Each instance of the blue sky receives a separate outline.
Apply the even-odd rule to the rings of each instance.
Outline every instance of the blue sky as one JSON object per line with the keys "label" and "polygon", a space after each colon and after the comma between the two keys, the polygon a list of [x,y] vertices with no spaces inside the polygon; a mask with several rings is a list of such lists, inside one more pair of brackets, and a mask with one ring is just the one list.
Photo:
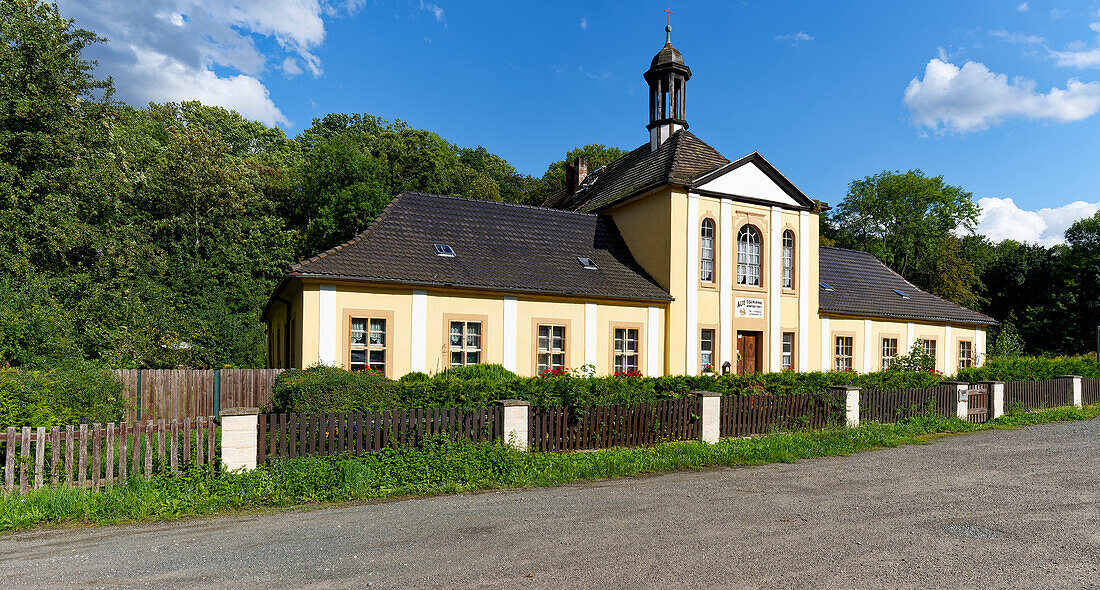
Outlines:
{"label": "blue sky", "polygon": [[[686,93],[690,129],[732,159],[757,149],[811,197],[835,204],[843,198],[849,181],[883,170],[919,168],[971,191],[986,211],[979,230],[993,237],[1055,243],[1068,223],[1100,210],[1100,165],[1100,0],[1077,2],[768,2],[682,2],[674,5],[672,40],[694,72]],[[536,3],[331,0],[148,0],[61,0],[61,12],[112,40],[93,51],[104,74],[114,75],[121,98],[132,103],[197,98],[282,127],[293,136],[327,112],[365,112],[432,130],[460,146],[482,146],[509,159],[521,172],[541,175],[547,164],[578,144],[599,143],[631,149],[647,141],[644,71],[664,40],[664,2]]]}

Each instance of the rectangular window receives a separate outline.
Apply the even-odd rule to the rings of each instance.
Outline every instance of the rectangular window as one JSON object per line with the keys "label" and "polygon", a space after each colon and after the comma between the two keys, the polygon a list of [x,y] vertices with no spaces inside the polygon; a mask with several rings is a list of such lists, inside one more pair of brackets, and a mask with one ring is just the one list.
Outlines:
{"label": "rectangular window", "polygon": [[352,317],[350,321],[349,356],[349,368],[353,371],[360,371],[369,370],[385,372],[387,359],[386,319],[382,318],[358,318]]}
{"label": "rectangular window", "polygon": [[784,370],[793,370],[794,342],[795,334],[790,332],[784,332],[782,335],[782,349],[781,368]]}
{"label": "rectangular window", "polygon": [[566,369],[565,355],[566,349],[565,326],[557,325],[539,325],[537,340],[537,372],[541,373],[550,370],[562,370]]}
{"label": "rectangular window", "polygon": [[960,369],[974,366],[973,345],[971,341],[959,340],[959,351],[958,366]]}
{"label": "rectangular window", "polygon": [[922,347],[924,354],[932,357],[933,361],[935,360],[937,351],[937,344],[936,340],[932,339],[922,340]]}
{"label": "rectangular window", "polygon": [[849,336],[837,336],[835,340],[835,370],[840,371],[851,371],[853,368],[853,338]]}
{"label": "rectangular window", "polygon": [[782,288],[789,289],[794,289],[794,237],[792,232],[788,230],[783,233],[782,240]]}
{"label": "rectangular window", "polygon": [[450,367],[474,365],[481,363],[481,344],[482,326],[480,321],[451,321],[449,335]]}
{"label": "rectangular window", "polygon": [[883,338],[881,352],[882,356],[881,361],[881,370],[888,370],[898,354],[898,338]]}
{"label": "rectangular window", "polygon": [[700,333],[700,350],[699,359],[701,372],[714,372],[715,329],[702,329]]}
{"label": "rectangular window", "polygon": [[635,328],[614,328],[614,370],[616,374],[631,374],[639,371],[638,362],[639,356],[638,352],[639,330]]}

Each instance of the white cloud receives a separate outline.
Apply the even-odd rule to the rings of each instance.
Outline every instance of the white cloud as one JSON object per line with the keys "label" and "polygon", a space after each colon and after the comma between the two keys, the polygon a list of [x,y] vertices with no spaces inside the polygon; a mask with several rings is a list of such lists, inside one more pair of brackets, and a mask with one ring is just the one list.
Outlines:
{"label": "white cloud", "polygon": [[1007,239],[1050,246],[1064,243],[1064,231],[1076,221],[1090,217],[1100,210],[1100,202],[1090,203],[1079,201],[1053,208],[1042,208],[1036,211],[1020,209],[1011,198],[984,197],[977,201],[981,211],[976,231],[996,242]]}
{"label": "white cloud", "polygon": [[1068,9],[1055,8],[1050,10],[1050,17],[1056,19],[1062,18],[1068,15],[1071,11]]}
{"label": "white cloud", "polygon": [[1016,10],[1019,12],[1027,12],[1030,8],[1028,2],[1025,1],[1016,6]]}
{"label": "white cloud", "polygon": [[[1076,41],[1069,43],[1065,51],[1050,51],[1051,56],[1056,60],[1057,65],[1082,69],[1100,67],[1100,36],[1098,38],[1096,47],[1090,48],[1084,42]],[[1100,22],[1093,22],[1088,27],[1095,32],[1100,33]]]}
{"label": "white cloud", "polygon": [[[314,53],[326,38],[323,17],[356,12],[365,0],[141,0],[57,0],[62,16],[75,19],[77,26],[92,30],[110,41],[87,48],[88,56],[99,61],[101,76],[114,76],[118,97],[137,106],[149,102],[196,100],[229,108],[270,125],[292,124],[271,99],[261,79],[271,62],[288,75],[299,75],[304,68],[317,77],[322,71],[320,59]],[[257,47],[256,41],[263,36],[273,40],[277,46],[271,55]],[[214,71],[220,67],[231,72]]]}
{"label": "white cloud", "polygon": [[1084,83],[1076,79],[1069,79],[1065,89],[1053,88],[1047,93],[1036,93],[1034,81],[1018,77],[1009,80],[1006,75],[992,72],[983,63],[967,61],[962,67],[934,58],[927,63],[923,79],[913,78],[905,90],[903,102],[909,111],[914,125],[938,133],[948,132],[963,133],[985,129],[1008,118],[1020,118],[1062,123],[1085,119],[1100,110],[1100,82]]}
{"label": "white cloud", "polygon": [[422,0],[420,0],[419,9],[426,11],[433,15],[436,21],[441,24],[446,28],[445,13],[443,8],[436,4],[432,3],[426,3]]}
{"label": "white cloud", "polygon": [[1045,43],[1044,37],[1036,35],[1019,32],[1010,32],[1003,30],[991,31],[988,35],[1000,38],[1009,43],[1029,45],[1034,44],[1041,44]]}
{"label": "white cloud", "polygon": [[587,15],[585,15],[580,19],[579,26],[582,30],[587,30],[588,28],[588,22]]}
{"label": "white cloud", "polygon": [[790,41],[792,45],[796,45],[801,42],[806,41],[813,41],[814,37],[804,32],[798,31],[800,32],[782,35],[779,35],[774,38],[775,41]]}

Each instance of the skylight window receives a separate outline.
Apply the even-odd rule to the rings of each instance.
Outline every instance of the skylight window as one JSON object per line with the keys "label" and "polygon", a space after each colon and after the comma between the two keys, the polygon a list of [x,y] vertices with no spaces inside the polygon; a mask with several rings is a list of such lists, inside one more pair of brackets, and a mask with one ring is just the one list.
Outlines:
{"label": "skylight window", "polygon": [[824,282],[819,282],[819,286],[826,291],[834,291],[834,288],[832,287],[828,284]]}
{"label": "skylight window", "polygon": [[910,295],[902,291],[897,289],[893,289],[893,291],[904,299],[911,299]]}
{"label": "skylight window", "polygon": [[454,251],[451,246],[444,244],[434,244],[434,249],[437,256],[446,257],[455,257],[456,255]]}
{"label": "skylight window", "polygon": [[595,262],[591,259],[587,257],[577,257],[577,259],[585,270],[597,270],[597,266]]}

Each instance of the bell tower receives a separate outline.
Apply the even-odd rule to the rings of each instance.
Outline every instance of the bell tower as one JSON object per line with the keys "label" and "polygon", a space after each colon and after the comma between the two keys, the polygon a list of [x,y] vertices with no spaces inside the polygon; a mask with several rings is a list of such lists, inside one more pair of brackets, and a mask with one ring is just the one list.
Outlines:
{"label": "bell tower", "polygon": [[666,43],[652,60],[650,69],[643,74],[649,86],[649,125],[651,151],[654,151],[676,131],[688,128],[686,117],[685,98],[686,82],[691,78],[691,69],[685,64],[682,54],[671,45],[671,24],[666,26]]}

